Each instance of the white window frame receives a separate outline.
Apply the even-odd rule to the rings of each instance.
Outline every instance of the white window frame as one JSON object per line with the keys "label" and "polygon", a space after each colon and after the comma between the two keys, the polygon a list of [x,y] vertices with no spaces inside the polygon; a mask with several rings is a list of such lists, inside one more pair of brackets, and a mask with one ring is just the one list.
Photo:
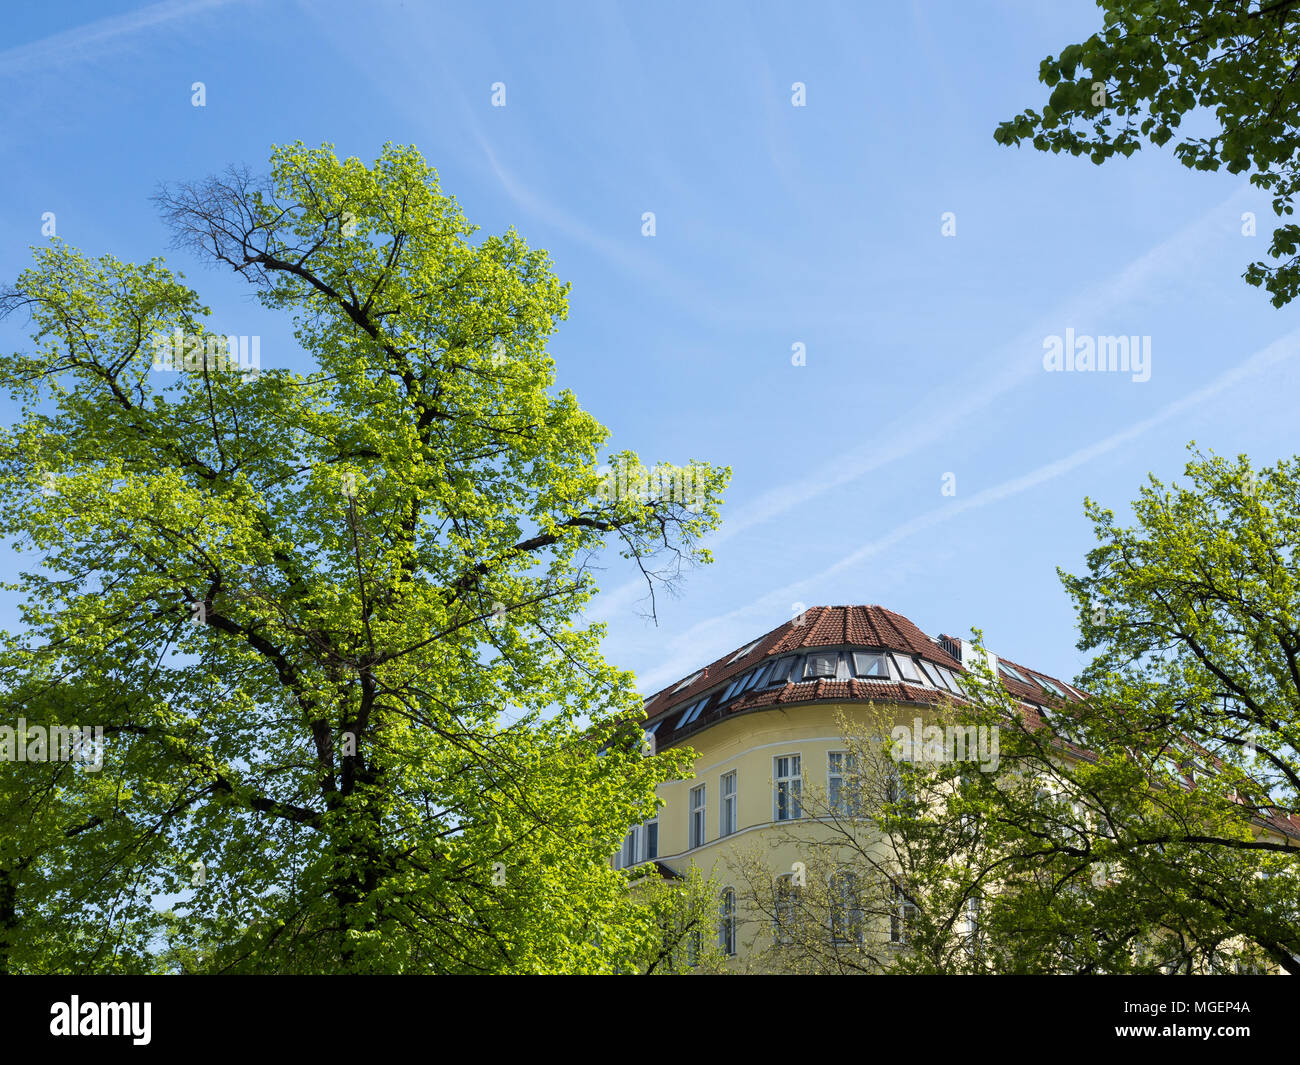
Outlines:
{"label": "white window frame", "polygon": [[971,895],[966,900],[964,911],[964,924],[968,950],[974,952],[979,944],[980,934],[981,901],[978,895]]}
{"label": "white window frame", "polygon": [[[799,753],[773,756],[773,821],[788,821],[801,819],[802,815],[801,793],[802,789],[802,759]],[[796,772],[781,774],[780,767],[783,761],[793,763]],[[781,816],[781,796],[786,795],[786,817]],[[794,813],[789,814],[793,805]]]}
{"label": "white window frame", "polygon": [[726,956],[731,957],[736,956],[736,929],[737,925],[736,910],[736,893],[733,887],[725,887],[720,895],[719,920],[719,935],[718,939],[719,947]]}
{"label": "white window frame", "polygon": [[[923,684],[924,680],[915,660],[912,656],[894,652],[893,657],[901,680],[908,683]],[[906,675],[909,668],[913,676]]]}
{"label": "white window frame", "polygon": [[[856,774],[856,759],[853,751],[843,750],[834,750],[827,753],[827,795],[828,805],[831,811],[845,817],[856,816],[856,796],[846,793],[846,780]],[[838,755],[840,762],[839,769],[835,769],[835,760]],[[835,795],[838,789],[838,801]],[[836,780],[840,784],[837,789]]]}
{"label": "white window frame", "polygon": [[[830,938],[833,945],[839,946],[862,945],[864,937],[864,913],[859,893],[856,874],[851,869],[840,869],[831,874],[830,891]],[[847,884],[847,892],[840,887]],[[849,935],[839,934],[847,931]]]}
{"label": "white window frame", "polygon": [[[802,681],[809,682],[824,679],[831,680],[835,679],[840,665],[841,657],[840,652],[810,652],[804,659],[802,671]],[[817,659],[824,659],[829,660],[826,664],[830,666],[829,675],[821,672],[809,673]]]}
{"label": "white window frame", "polygon": [[[850,654],[852,674],[856,679],[869,680],[892,680],[892,674],[889,661],[889,655],[883,651],[855,651]],[[874,659],[884,667],[884,675],[879,675],[863,673],[858,671],[858,656]]]}
{"label": "white window frame", "polygon": [[694,849],[704,845],[707,840],[707,799],[706,784],[702,784],[690,789],[689,798],[688,849]]}
{"label": "white window frame", "polygon": [[[719,839],[738,832],[738,773],[735,769],[721,775],[719,779]],[[729,794],[726,786],[729,780],[731,784],[731,789]]]}
{"label": "white window frame", "polygon": [[[773,939],[778,944],[784,945],[793,942],[792,927],[796,920],[800,902],[799,887],[795,882],[794,873],[785,873],[777,876],[774,885],[773,916]],[[787,888],[783,897],[782,889],[783,883]]]}
{"label": "white window frame", "polygon": [[905,947],[909,945],[912,938],[910,931],[910,926],[918,911],[916,905],[907,899],[905,894],[900,886],[895,885],[893,889],[893,897],[894,903],[890,918],[890,944],[900,947]]}

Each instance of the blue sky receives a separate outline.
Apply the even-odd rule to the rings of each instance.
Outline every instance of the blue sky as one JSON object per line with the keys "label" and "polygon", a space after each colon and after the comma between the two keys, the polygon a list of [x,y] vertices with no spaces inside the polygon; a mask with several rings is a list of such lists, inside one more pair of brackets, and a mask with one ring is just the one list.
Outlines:
{"label": "blue sky", "polygon": [[[372,160],[385,141],[416,144],[484,233],[514,226],[572,282],[569,317],[550,347],[563,385],[645,461],[726,463],[735,470],[712,566],[691,573],[678,599],[659,598],[657,627],[642,618],[644,586],[612,558],[593,615],[608,623],[607,657],[637,673],[646,694],[788,619],[803,604],[881,603],[933,634],[983,628],[992,651],[1068,678],[1085,663],[1056,565],[1079,573],[1093,537],[1081,506],[1087,495],[1123,514],[1150,471],[1165,481],[1181,476],[1188,442],[1265,465],[1296,453],[1300,319],[1239,279],[1248,262],[1263,256],[1273,215],[1242,175],[1192,173],[1157,149],[1104,165],[995,145],[995,124],[1046,98],[1035,77],[1040,59],[1096,29],[1099,15],[1088,0],[813,4],[727,3],[198,3],[21,5],[0,30],[0,278],[13,279],[41,239],[41,214],[55,211],[58,235],[86,252],[139,260],[163,253],[198,286],[220,331],[261,336],[263,366],[304,366],[284,321],[266,314],[244,284],[173,253],[148,197],[158,182],[204,176],[233,162],[264,168],[272,143],[301,140]],[[1074,333],[1151,337],[1151,376],[1044,372],[1044,337]],[[23,322],[0,324],[0,350],[23,347]],[[1242,236],[1244,211],[1258,214],[1259,236]],[[193,82],[206,84],[206,107],[191,106]],[[806,107],[791,106],[793,82],[806,84]],[[941,235],[943,212],[956,214],[956,236]],[[0,601],[0,625],[14,624],[14,603]],[[494,82],[506,84],[506,106],[491,106]],[[642,236],[644,211],[656,213],[656,235]],[[806,345],[806,366],[791,365],[793,344]]]}

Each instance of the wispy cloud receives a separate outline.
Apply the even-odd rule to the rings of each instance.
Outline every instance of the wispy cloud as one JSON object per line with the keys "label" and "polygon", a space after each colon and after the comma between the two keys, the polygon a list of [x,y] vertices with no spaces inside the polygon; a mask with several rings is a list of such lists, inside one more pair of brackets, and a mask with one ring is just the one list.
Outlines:
{"label": "wispy cloud", "polygon": [[962,514],[1006,499],[1053,480],[1125,444],[1300,352],[1300,328],[1282,337],[1204,386],[1163,407],[1160,411],[1096,443],[964,499],[934,509],[904,523],[812,575],[772,591],[738,609],[703,621],[667,641],[672,656],[657,668],[638,675],[641,691],[650,693],[756,634],[789,617],[791,604],[816,592],[826,581],[890,549],[921,532],[953,520]]}
{"label": "wispy cloud", "polygon": [[111,52],[146,31],[210,10],[225,6],[234,0],[164,0],[164,1],[118,15],[100,19],[0,52],[0,75],[18,75],[83,62]]}
{"label": "wispy cloud", "polygon": [[[769,522],[816,498],[950,438],[964,423],[989,409],[1012,390],[1042,375],[1042,337],[1061,332],[1066,325],[1094,320],[1124,306],[1154,298],[1157,289],[1180,276],[1186,263],[1203,256],[1205,247],[1222,233],[1226,219],[1237,218],[1239,205],[1252,194],[1244,183],[1236,192],[1165,241],[1141,255],[1104,282],[1059,306],[981,363],[940,402],[931,392],[863,443],[817,466],[821,473],[776,486],[745,505],[727,511],[723,525],[706,543],[711,549],[759,525]],[[601,594],[588,616],[593,620],[605,619],[630,609],[647,594],[644,580],[637,578]]]}

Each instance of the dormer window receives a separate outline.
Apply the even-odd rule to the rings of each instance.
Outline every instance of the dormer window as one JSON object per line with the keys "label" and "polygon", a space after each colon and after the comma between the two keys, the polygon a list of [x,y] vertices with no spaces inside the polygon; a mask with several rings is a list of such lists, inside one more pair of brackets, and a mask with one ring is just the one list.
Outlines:
{"label": "dormer window", "polygon": [[705,706],[709,701],[712,696],[706,696],[690,706],[680,719],[676,727],[679,729],[688,725],[698,718]]}
{"label": "dormer window", "polygon": [[946,686],[938,673],[936,666],[924,659],[920,659],[920,665],[930,685],[936,688],[943,690]]}
{"label": "dormer window", "polygon": [[791,658],[777,660],[773,665],[765,681],[765,687],[787,682],[795,659]]}
{"label": "dormer window", "polygon": [[809,654],[804,668],[803,675],[805,679],[835,679],[840,656],[836,653],[827,654],[821,653]]}
{"label": "dormer window", "polygon": [[886,656],[882,653],[866,652],[852,652],[854,675],[859,678],[876,679],[889,679],[890,675]]}
{"label": "dormer window", "polygon": [[918,671],[915,660],[908,656],[894,654],[894,660],[899,669],[900,673],[905,680],[911,681],[917,683],[921,683],[922,679]]}

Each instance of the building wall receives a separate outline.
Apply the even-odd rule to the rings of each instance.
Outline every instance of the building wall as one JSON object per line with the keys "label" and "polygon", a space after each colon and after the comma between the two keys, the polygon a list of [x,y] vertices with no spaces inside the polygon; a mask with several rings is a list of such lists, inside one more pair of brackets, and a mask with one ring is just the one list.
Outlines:
{"label": "building wall", "polygon": [[[815,788],[823,796],[828,786],[828,753],[846,748],[836,717],[841,713],[864,720],[883,711],[890,726],[930,717],[925,707],[914,704],[840,702],[770,707],[732,715],[689,737],[686,742],[698,752],[692,779],[661,784],[658,794],[665,801],[658,814],[658,860],[683,873],[692,865],[715,880],[719,888],[732,887],[743,897],[739,866],[744,857],[760,848],[773,876],[788,872],[800,858],[800,844],[789,839],[791,823],[774,821],[774,759],[779,756],[800,755],[804,794]],[[737,829],[732,835],[720,836],[721,777],[734,770],[737,776],[738,804]],[[705,834],[702,846],[689,847],[690,792],[703,783],[706,789]],[[741,914],[748,919],[749,931],[739,936],[735,968],[744,965],[747,939],[757,930],[762,935],[764,922],[754,922],[754,914]],[[805,816],[796,823],[799,835],[828,831]]]}

